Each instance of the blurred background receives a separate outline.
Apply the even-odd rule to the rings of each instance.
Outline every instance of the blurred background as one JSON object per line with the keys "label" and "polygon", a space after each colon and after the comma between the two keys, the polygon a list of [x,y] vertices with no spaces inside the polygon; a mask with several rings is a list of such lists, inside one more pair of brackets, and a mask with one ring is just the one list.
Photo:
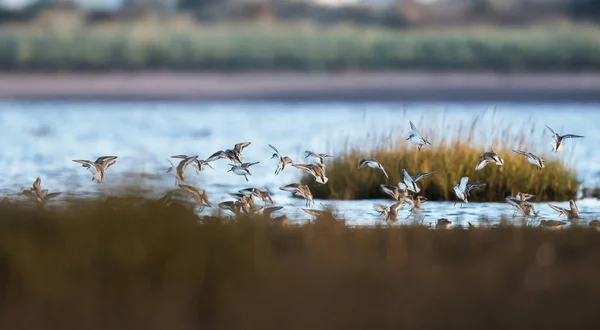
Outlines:
{"label": "blurred background", "polygon": [[81,71],[114,69],[137,70],[149,69],[238,71],[243,70],[289,70],[312,71],[406,69],[449,69],[517,71],[571,71],[597,69],[600,63],[600,29],[595,25],[600,19],[600,2],[591,0],[0,0],[0,69],[7,71]]}

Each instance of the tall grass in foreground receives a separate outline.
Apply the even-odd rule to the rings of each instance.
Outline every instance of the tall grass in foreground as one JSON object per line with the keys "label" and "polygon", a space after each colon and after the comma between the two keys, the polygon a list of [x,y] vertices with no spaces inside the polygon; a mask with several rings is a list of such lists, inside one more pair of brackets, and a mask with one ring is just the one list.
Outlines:
{"label": "tall grass in foreground", "polygon": [[315,24],[222,24],[171,26],[160,22],[144,23],[85,25],[59,28],[45,27],[4,26],[0,32],[0,70],[17,71],[85,71],[162,69],[179,70],[297,70],[304,71],[418,69],[526,71],[541,71],[587,70],[600,68],[600,27],[579,25],[565,27],[545,26],[526,28],[502,28],[498,27],[435,29],[395,30],[349,26],[322,26]]}
{"label": "tall grass in foreground", "polygon": [[62,209],[39,212],[10,207],[0,208],[0,328],[5,329],[262,329],[329,329],[592,329],[600,326],[600,316],[595,308],[600,304],[600,233],[582,228],[553,232],[524,227],[462,230],[429,230],[422,227],[351,228],[326,217],[306,226],[276,226],[267,224],[260,219],[241,218],[231,223],[216,217],[199,218],[181,208],[112,208],[88,202]]}
{"label": "tall grass in foreground", "polygon": [[[381,184],[395,185],[403,180],[402,169],[404,168],[413,176],[417,174],[435,171],[433,175],[417,182],[421,190],[420,194],[433,201],[456,200],[453,187],[464,176],[468,176],[470,183],[486,183],[486,187],[472,191],[470,201],[504,201],[507,196],[513,196],[518,192],[525,192],[536,195],[535,201],[562,201],[576,198],[580,183],[574,170],[567,167],[564,153],[552,156],[548,151],[547,144],[538,146],[533,125],[530,129],[523,128],[518,134],[511,133],[511,125],[499,128],[493,132],[477,132],[478,119],[474,119],[468,127],[461,124],[450,137],[445,132],[451,128],[443,122],[444,129],[435,128],[424,123],[416,123],[422,136],[428,139],[433,144],[423,147],[419,153],[416,146],[406,141],[408,131],[393,132],[387,135],[379,135],[354,144],[346,143],[344,149],[327,163],[326,174],[329,180],[326,186],[315,182],[314,177],[305,174],[301,181],[308,185],[316,198],[329,199],[365,199],[388,198],[380,189]],[[481,155],[492,148],[503,158],[505,165],[501,167],[491,164],[479,171],[474,170]],[[514,153],[512,149],[529,151],[546,160],[546,167],[541,170],[526,161],[525,157]],[[358,169],[358,161],[363,158],[374,158],[384,166],[390,178],[387,180],[381,171],[366,167]],[[486,139],[492,142],[487,147],[483,143]],[[365,151],[367,144],[372,147]],[[550,139],[546,134],[545,139]]]}

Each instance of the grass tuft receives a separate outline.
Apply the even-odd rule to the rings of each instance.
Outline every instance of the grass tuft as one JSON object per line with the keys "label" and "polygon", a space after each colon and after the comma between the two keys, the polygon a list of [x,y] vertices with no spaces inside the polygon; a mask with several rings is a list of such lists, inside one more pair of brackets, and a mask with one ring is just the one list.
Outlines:
{"label": "grass tuft", "polygon": [[[504,201],[507,196],[513,196],[518,192],[525,192],[536,195],[535,200],[563,201],[576,198],[580,184],[575,171],[567,166],[564,153],[552,154],[539,147],[534,127],[523,127],[520,132],[515,132],[511,125],[501,128],[496,128],[495,132],[477,131],[478,119],[474,119],[469,125],[460,124],[453,135],[447,136],[432,124],[416,123],[422,136],[430,141],[433,145],[424,146],[419,153],[416,146],[405,140],[409,134],[407,130],[378,135],[352,144],[346,143],[343,150],[327,161],[326,175],[329,179],[327,185],[318,184],[311,175],[303,175],[301,182],[309,186],[315,198],[351,200],[388,198],[380,189],[381,184],[395,185],[403,181],[402,168],[406,169],[412,176],[422,173],[436,171],[434,175],[424,178],[417,183],[421,190],[420,194],[433,201],[456,201],[453,186],[459,183],[461,177],[468,176],[470,183],[484,183],[488,186],[471,191],[470,201],[477,202]],[[503,158],[505,165],[500,167],[494,164],[489,164],[479,172],[474,170],[482,153],[494,149]],[[526,158],[513,152],[513,150],[523,150],[531,152],[547,161],[543,170],[527,162]],[[390,178],[386,179],[381,170],[365,167],[358,169],[358,161],[363,158],[374,158],[384,166]],[[540,136],[544,139],[550,139],[543,129]],[[448,126],[443,123],[442,127],[448,130]]]}

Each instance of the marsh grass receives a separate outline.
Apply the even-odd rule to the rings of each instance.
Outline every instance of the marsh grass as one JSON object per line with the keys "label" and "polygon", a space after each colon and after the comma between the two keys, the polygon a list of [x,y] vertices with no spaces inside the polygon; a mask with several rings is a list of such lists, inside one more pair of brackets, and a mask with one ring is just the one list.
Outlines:
{"label": "marsh grass", "polygon": [[[576,198],[580,183],[577,178],[576,172],[567,166],[573,154],[561,152],[552,155],[546,144],[542,142],[550,139],[546,131],[537,128],[538,124],[526,123],[520,128],[510,123],[503,127],[495,124],[491,130],[479,127],[480,116],[467,123],[461,122],[455,127],[447,123],[445,116],[440,123],[429,117],[415,122],[422,136],[433,143],[418,151],[416,146],[406,141],[410,131],[405,128],[394,129],[390,134],[377,134],[351,142],[347,141],[342,150],[327,162],[326,174],[329,179],[327,185],[317,184],[312,176],[304,175],[301,182],[308,185],[316,198],[327,199],[369,199],[388,198],[380,189],[381,184],[395,185],[403,180],[402,169],[404,168],[412,175],[435,171],[434,175],[423,179],[418,182],[422,195],[433,201],[456,200],[452,187],[459,182],[461,177],[468,176],[470,183],[486,183],[486,187],[477,189],[471,192],[470,202],[504,201],[507,196],[513,196],[518,192],[525,192],[536,195],[536,200],[548,200],[561,201]],[[500,167],[490,163],[480,171],[474,170],[481,155],[492,148],[503,158],[505,165]],[[513,152],[513,150],[522,150],[529,151],[546,160],[545,168],[541,170],[527,162],[526,158]],[[363,158],[374,158],[384,166],[390,178],[387,180],[381,171],[366,167],[358,170],[358,161]],[[444,132],[454,132],[449,135]]]}
{"label": "marsh grass", "polygon": [[347,25],[325,26],[306,23],[287,24],[283,23],[265,24],[238,23],[224,24],[177,24],[159,21],[101,24],[67,24],[66,20],[55,20],[56,24],[42,24],[30,26],[4,26],[0,32],[0,69],[10,71],[86,71],[162,69],[177,70],[288,70],[311,71],[417,69],[462,70],[536,71],[588,70],[600,68],[600,28],[593,26],[580,25],[570,26],[541,26],[526,28],[473,27],[467,28],[390,30],[382,28],[370,28]]}
{"label": "marsh grass", "polygon": [[552,232],[537,228],[504,226],[493,230],[481,228],[470,229],[432,230],[417,226],[351,228],[334,219],[322,218],[303,226],[281,226],[268,224],[261,218],[239,218],[235,221],[211,216],[200,218],[175,204],[168,208],[145,206],[114,209],[102,202],[74,203],[54,210],[38,211],[9,205],[0,209],[0,328],[5,329],[27,328],[32,329],[292,329],[534,329],[597,328],[600,318],[595,308],[600,304],[600,233],[582,227]]}

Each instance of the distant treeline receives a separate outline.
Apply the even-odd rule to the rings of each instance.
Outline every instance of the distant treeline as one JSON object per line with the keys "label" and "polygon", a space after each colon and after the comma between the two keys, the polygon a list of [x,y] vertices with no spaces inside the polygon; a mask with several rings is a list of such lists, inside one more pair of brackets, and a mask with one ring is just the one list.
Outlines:
{"label": "distant treeline", "polygon": [[97,10],[84,10],[76,5],[77,1],[37,1],[19,11],[0,9],[0,23],[19,21],[31,21],[45,11],[58,8],[81,11],[88,22],[127,20],[152,13],[162,15],[182,14],[187,15],[200,22],[247,20],[312,21],[331,24],[348,23],[403,28],[412,26],[459,25],[478,23],[509,25],[518,25],[549,21],[568,20],[600,21],[600,1],[590,0],[562,0],[542,1],[520,0],[515,1],[495,0],[444,0],[426,3],[413,0],[363,1],[343,6],[326,6],[315,2],[294,0],[257,0],[253,1],[231,0],[185,0],[171,1],[147,0],[124,0],[123,6],[115,9]]}
{"label": "distant treeline", "polygon": [[61,20],[63,27],[11,27],[0,30],[0,71],[72,71],[145,70],[151,69],[236,71],[249,70],[286,70],[309,71],[416,69],[447,70],[544,71],[600,70],[600,28],[591,26],[563,28],[548,26],[535,28],[399,30],[338,25],[326,26],[311,24],[248,24],[170,25],[166,22],[130,24],[107,24],[95,26],[67,24],[67,20]]}

